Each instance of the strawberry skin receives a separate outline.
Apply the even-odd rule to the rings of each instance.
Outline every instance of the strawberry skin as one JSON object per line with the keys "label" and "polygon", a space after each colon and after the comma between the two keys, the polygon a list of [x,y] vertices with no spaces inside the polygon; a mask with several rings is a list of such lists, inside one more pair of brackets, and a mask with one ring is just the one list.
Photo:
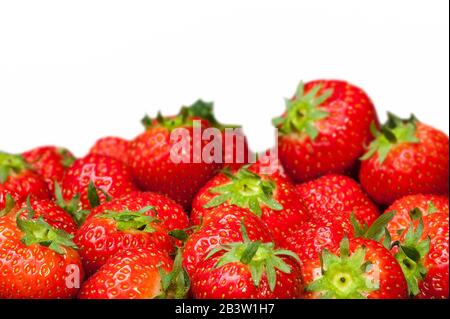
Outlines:
{"label": "strawberry skin", "polygon": [[101,203],[105,202],[107,198],[106,194],[113,198],[122,196],[135,190],[136,189],[133,183],[131,173],[128,167],[118,160],[109,157],[92,154],[77,160],[67,170],[62,182],[62,187],[63,195],[66,200],[72,199],[75,195],[80,194],[80,201],[85,209],[93,208],[89,200],[88,195],[89,184],[92,182],[96,188],[103,191],[97,192]]}
{"label": "strawberry skin", "polygon": [[358,183],[349,177],[343,175],[329,174],[312,181],[301,184],[297,186],[297,190],[300,197],[302,199],[312,218],[320,218],[324,216],[328,216],[332,218],[338,214],[341,214],[349,218],[350,214],[354,213],[359,222],[370,226],[379,216],[379,212],[376,206],[363,191]]}
{"label": "strawberry skin", "polygon": [[295,190],[295,187],[285,179],[277,172],[271,175],[261,174],[256,173],[260,166],[245,166],[237,171],[229,172],[225,171],[212,179],[200,190],[194,199],[192,206],[191,219],[191,223],[195,224],[199,224],[201,219],[208,215],[213,207],[226,206],[237,206],[248,210],[261,217],[262,221],[268,226],[274,236],[275,242],[279,243],[294,230],[296,226],[300,224],[310,217]]}
{"label": "strawberry skin", "polygon": [[130,142],[128,140],[118,137],[108,136],[97,140],[95,144],[90,148],[89,154],[94,154],[111,157],[116,159],[124,163],[128,163],[128,158],[129,146]]}
{"label": "strawberry skin", "polygon": [[79,299],[151,299],[156,297],[162,293],[161,277],[158,268],[168,272],[172,269],[172,260],[166,255],[155,250],[137,248],[120,252],[115,255],[84,283],[78,295]]}
{"label": "strawberry skin", "polygon": [[390,113],[388,123],[383,128],[381,133],[376,133],[377,137],[370,147],[368,152],[362,159],[359,175],[360,182],[368,194],[378,203],[382,205],[389,205],[397,199],[407,195],[418,194],[435,194],[448,195],[449,189],[449,140],[447,135],[440,131],[418,121],[414,118],[407,120],[401,120]]}
{"label": "strawberry skin", "polygon": [[308,181],[330,173],[340,174],[350,171],[355,165],[364,152],[364,148],[372,139],[370,128],[371,124],[378,125],[378,119],[373,103],[363,90],[347,82],[336,80],[319,80],[300,84],[295,95],[292,100],[286,99],[287,111],[281,117],[274,119],[273,123],[279,130],[279,157],[288,174],[298,183]]}
{"label": "strawberry skin", "polygon": [[74,155],[68,149],[52,146],[43,146],[27,151],[22,154],[23,157],[36,172],[44,178],[52,195],[54,192],[54,185],[55,181],[60,183],[67,168],[72,164],[75,159]]}

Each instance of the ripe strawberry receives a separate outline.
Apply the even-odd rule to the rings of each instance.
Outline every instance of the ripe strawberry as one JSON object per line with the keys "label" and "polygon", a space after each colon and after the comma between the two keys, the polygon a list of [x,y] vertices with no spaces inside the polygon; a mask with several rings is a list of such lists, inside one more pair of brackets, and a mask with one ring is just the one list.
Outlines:
{"label": "ripe strawberry", "polygon": [[33,149],[22,154],[22,155],[25,160],[36,172],[44,178],[52,195],[54,192],[54,185],[55,181],[60,183],[66,170],[75,160],[74,156],[68,149],[51,146],[46,146]]}
{"label": "ripe strawberry", "polygon": [[222,245],[210,251],[206,259],[198,263],[197,268],[191,279],[193,297],[197,299],[272,299],[276,298],[283,299],[300,298],[303,288],[298,257],[290,251],[276,249],[273,242],[251,241],[246,232],[245,225],[241,223],[242,240]]}
{"label": "ripe strawberry", "polygon": [[189,209],[192,199],[198,190],[222,167],[221,158],[222,153],[219,154],[219,162],[215,162],[207,163],[202,155],[204,153],[210,154],[206,148],[208,142],[202,138],[206,128],[211,127],[208,122],[197,117],[190,116],[187,109],[183,108],[177,116],[163,117],[159,113],[157,119],[153,120],[147,117],[143,119],[143,123],[146,127],[146,131],[134,139],[130,145],[129,163],[136,181],[140,188],[147,191],[159,192],[167,195],[182,205],[185,209]]}
{"label": "ripe strawberry", "polygon": [[98,140],[96,142],[91,148],[88,154],[94,154],[111,157],[116,159],[124,163],[127,163],[127,161],[129,150],[129,141],[119,137],[112,137],[108,136],[110,137],[105,137]]}
{"label": "ripe strawberry", "polygon": [[184,245],[183,254],[183,265],[190,276],[192,276],[197,268],[198,264],[203,261],[210,251],[217,247],[231,242],[242,241],[241,222],[244,222],[250,240],[254,241],[259,240],[262,242],[272,242],[273,240],[268,227],[254,214],[245,209],[240,208],[236,206],[219,206],[206,215],[202,222],[201,228],[188,237]]}
{"label": "ripe strawberry", "polygon": [[349,83],[343,81],[329,80],[317,80],[305,84],[300,83],[293,99],[286,99],[286,112],[280,117],[273,120],[273,124],[279,129],[279,157],[288,174],[297,182],[305,182],[319,177],[325,174],[334,173],[338,174],[350,171],[364,152],[364,146],[372,140],[370,129],[371,124],[378,125],[378,119],[372,102],[365,92]]}
{"label": "ripe strawberry", "polygon": [[238,170],[233,172],[226,170],[209,181],[199,192],[194,199],[192,206],[191,221],[194,224],[199,224],[201,218],[210,213],[213,207],[234,205],[246,209],[260,217],[265,224],[268,225],[277,243],[281,242],[298,225],[309,217],[293,186],[287,180],[283,178],[277,173],[272,175],[258,174],[254,172],[255,167],[246,165]]}
{"label": "ripe strawberry", "polygon": [[389,205],[397,199],[407,195],[416,194],[439,194],[448,195],[449,189],[449,139],[447,135],[435,129],[420,122],[412,116],[407,120],[403,120],[390,113],[387,123],[378,131],[374,129],[373,134],[376,138],[370,145],[367,153],[363,156],[359,174],[361,184],[368,194],[378,203],[384,205]]}
{"label": "ripe strawberry", "polygon": [[373,299],[399,299],[407,298],[407,284],[401,268],[390,251],[381,244],[374,240],[362,238],[350,238],[344,237],[339,246],[335,246],[330,250],[324,249],[321,254],[321,263],[315,272],[314,279],[306,288],[305,298],[329,298],[343,299],[341,298],[358,299],[364,298]]}
{"label": "ripe strawberry", "polygon": [[84,283],[79,293],[78,298],[83,299],[142,299],[165,298],[171,297],[182,298],[186,295],[189,285],[188,280],[180,266],[181,258],[176,258],[174,262],[164,254],[154,250],[138,248],[120,252],[114,256],[91,277]]}
{"label": "ripe strawberry", "polygon": [[119,197],[135,190],[130,171],[126,165],[115,159],[104,156],[92,154],[80,159],[76,160],[71,167],[67,170],[62,182],[63,197],[68,201],[79,193],[82,206],[86,209],[93,208],[99,204],[104,202],[111,198]]}
{"label": "ripe strawberry", "polygon": [[134,248],[154,248],[167,254],[173,252],[175,245],[175,240],[169,235],[170,231],[186,228],[188,224],[188,218],[179,205],[162,195],[149,193],[132,193],[99,206],[93,210],[77,233],[74,241],[80,248],[80,254],[87,273],[91,274],[98,270],[112,255],[124,250]]}
{"label": "ripe strawberry", "polygon": [[387,212],[395,212],[393,219],[388,223],[387,227],[393,241],[397,241],[407,230],[411,223],[410,212],[416,208],[419,209],[423,216],[434,213],[442,213],[449,214],[449,200],[447,196],[431,195],[425,195],[420,194],[416,195],[408,195],[397,200],[384,211]]}
{"label": "ripe strawberry", "polygon": [[11,194],[17,201],[24,201],[27,197],[29,195],[34,198],[39,199],[46,199],[50,197],[49,191],[46,183],[42,177],[33,171],[32,167],[27,163],[21,155],[14,155],[0,152],[0,187],[2,187],[2,192]]}
{"label": "ripe strawberry", "polygon": [[306,207],[313,218],[320,218],[324,216],[331,216],[331,219],[339,213],[349,218],[351,213],[354,213],[357,220],[370,226],[378,217],[379,213],[378,209],[375,205],[362,190],[360,186],[357,182],[346,176],[341,175],[329,174],[312,181],[301,184],[297,186],[297,190]]}
{"label": "ripe strawberry", "polygon": [[58,298],[71,298],[78,292],[77,284],[83,280],[83,271],[80,258],[72,241],[73,236],[61,229],[51,226],[49,218],[55,218],[52,214],[44,213],[40,210],[27,210],[21,214],[15,210],[0,218],[0,298],[43,298],[47,299]]}

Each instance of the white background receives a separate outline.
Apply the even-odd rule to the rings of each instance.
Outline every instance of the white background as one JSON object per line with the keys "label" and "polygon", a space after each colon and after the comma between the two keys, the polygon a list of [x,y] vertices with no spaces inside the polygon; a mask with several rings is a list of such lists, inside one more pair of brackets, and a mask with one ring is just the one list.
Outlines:
{"label": "white background", "polygon": [[181,105],[190,103],[200,97],[214,101],[218,118],[225,122],[243,124],[253,149],[259,151],[271,146],[274,139],[270,120],[284,110],[283,98],[292,95],[299,80],[322,78],[346,79],[364,88],[375,102],[383,120],[387,108],[404,117],[413,112],[423,121],[449,132],[449,2],[445,0],[330,1],[210,1],[0,1],[0,149],[16,153],[41,144],[55,144],[69,147],[79,156],[83,155],[97,138],[106,135],[116,135],[131,138],[141,131],[139,120],[146,112],[154,116],[159,108],[167,114],[175,113]]}

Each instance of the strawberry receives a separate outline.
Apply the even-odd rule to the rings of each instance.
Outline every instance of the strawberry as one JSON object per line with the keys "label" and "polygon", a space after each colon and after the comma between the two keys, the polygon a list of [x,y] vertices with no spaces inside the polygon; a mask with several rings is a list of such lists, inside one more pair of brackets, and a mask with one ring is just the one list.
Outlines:
{"label": "strawberry", "polygon": [[16,155],[0,152],[0,186],[4,194],[8,193],[19,201],[24,201],[27,197],[29,195],[37,199],[47,199],[51,197],[46,183],[44,179],[34,171],[32,167],[27,163],[21,155]]}
{"label": "strawberry", "polygon": [[140,188],[147,191],[159,192],[167,195],[182,205],[185,209],[189,209],[192,199],[196,193],[222,166],[222,161],[207,163],[202,155],[206,149],[208,142],[201,138],[206,128],[211,127],[208,122],[198,117],[191,117],[187,109],[183,108],[177,116],[163,117],[160,113],[155,120],[146,117],[142,120],[147,130],[135,138],[130,145],[129,163],[136,181]]}
{"label": "strawberry", "polygon": [[362,190],[359,184],[351,178],[343,175],[329,174],[312,181],[301,184],[297,186],[297,190],[300,197],[313,218],[320,218],[323,216],[329,216],[333,217],[339,214],[349,217],[351,213],[354,213],[359,222],[370,225],[379,217],[379,212],[376,206]]}
{"label": "strawberry", "polygon": [[90,148],[89,154],[94,154],[111,157],[116,159],[124,163],[127,163],[128,154],[129,150],[129,146],[130,142],[128,140],[118,137],[113,137],[109,136],[100,139],[96,141],[94,145]]}
{"label": "strawberry", "polygon": [[209,181],[199,192],[196,196],[192,205],[191,222],[194,224],[199,224],[201,217],[208,215],[213,207],[232,205],[246,209],[260,217],[265,224],[268,225],[277,243],[281,242],[296,226],[309,217],[301,201],[296,193],[294,186],[276,172],[272,175],[260,174],[253,172],[259,166],[250,166],[246,165],[238,170],[233,172],[226,169],[220,174]]}
{"label": "strawberry", "polygon": [[407,195],[418,194],[437,194],[448,195],[449,189],[449,139],[447,135],[440,131],[420,122],[413,116],[406,120],[401,119],[389,112],[388,120],[379,131],[374,128],[373,133],[375,140],[370,144],[367,153],[363,156],[359,174],[360,182],[368,194],[378,203],[382,205],[389,205],[397,199]]}
{"label": "strawberry", "polygon": [[206,257],[211,250],[221,245],[237,241],[242,241],[241,224],[243,220],[249,237],[253,241],[259,240],[263,242],[272,242],[272,237],[269,230],[265,224],[254,214],[245,209],[235,206],[227,206],[223,207],[219,206],[203,218],[201,227],[189,237],[185,243],[183,251],[183,265],[190,276],[192,276],[197,268],[198,264]]}
{"label": "strawberry", "polygon": [[74,241],[80,248],[80,254],[87,273],[92,274],[102,266],[113,255],[124,250],[134,248],[154,248],[167,254],[174,252],[175,240],[169,235],[170,231],[187,228],[188,224],[188,218],[179,205],[162,195],[149,193],[132,193],[99,206],[93,210],[77,233]]}
{"label": "strawberry", "polygon": [[318,80],[304,84],[300,82],[294,97],[286,100],[287,111],[281,117],[273,119],[273,123],[279,130],[279,157],[288,174],[297,182],[305,182],[330,173],[340,174],[350,171],[357,164],[358,158],[364,154],[364,146],[372,140],[370,129],[371,124],[378,126],[377,116],[372,102],[365,92],[353,85],[344,81],[328,80]]}
{"label": "strawberry", "polygon": [[51,193],[53,194],[55,181],[59,183],[61,182],[66,169],[71,166],[75,159],[74,155],[68,149],[52,146],[43,146],[24,152],[22,155],[26,162],[40,175],[44,178]]}
{"label": "strawberry", "polygon": [[200,261],[194,274],[191,278],[193,297],[197,299],[275,299],[288,299],[300,297],[303,289],[300,269],[297,256],[291,251],[276,249],[273,242],[252,241],[247,234],[245,226],[241,223],[242,239],[235,242],[224,244],[211,250],[204,260]]}
{"label": "strawberry", "polygon": [[388,223],[387,228],[393,241],[399,240],[402,235],[407,230],[411,223],[410,212],[416,208],[420,210],[421,214],[424,216],[434,213],[442,213],[449,214],[449,200],[447,196],[431,195],[425,195],[420,194],[416,195],[408,195],[397,200],[384,211],[387,212],[395,212],[393,219]]}
{"label": "strawberry", "polygon": [[[50,225],[50,218],[54,219],[59,213],[53,214],[38,207],[36,211],[32,209],[27,209],[23,212],[16,209],[0,218],[0,298],[43,298],[47,299],[58,298],[70,298],[75,296],[78,290],[78,284],[83,278],[83,271],[80,258],[72,241],[73,236],[61,229]],[[52,224],[56,225],[60,222],[52,220]]]}
{"label": "strawberry", "polygon": [[12,205],[12,207],[18,202],[19,202],[24,199],[19,195],[19,194],[14,191],[7,189],[1,184],[0,185],[0,216],[1,216],[5,213],[2,213],[3,210],[8,209],[8,205]]}
{"label": "strawberry", "polygon": [[78,298],[83,299],[142,299],[165,298],[172,297],[179,298],[183,298],[186,294],[189,287],[189,281],[180,266],[181,258],[176,258],[174,262],[164,254],[157,251],[139,248],[136,248],[120,252],[114,256],[84,283],[79,293]]}
{"label": "strawberry", "polygon": [[381,244],[374,240],[363,238],[350,238],[344,237],[338,246],[333,247],[329,250],[324,248],[321,253],[320,258],[321,262],[314,275],[314,280],[305,287],[305,298],[314,298],[359,299],[363,298],[374,299],[402,299],[407,297],[407,284],[401,268],[392,254]]}
{"label": "strawberry", "polygon": [[93,208],[99,204],[104,202],[112,198],[119,197],[135,190],[130,170],[125,164],[113,158],[92,154],[77,160],[67,170],[62,182],[62,190],[64,199],[69,200],[78,194],[83,208],[88,209]]}

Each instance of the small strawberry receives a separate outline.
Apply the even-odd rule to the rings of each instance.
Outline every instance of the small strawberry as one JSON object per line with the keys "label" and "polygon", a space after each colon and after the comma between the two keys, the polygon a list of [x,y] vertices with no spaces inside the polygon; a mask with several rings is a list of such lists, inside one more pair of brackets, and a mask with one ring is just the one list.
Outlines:
{"label": "small strawberry", "polygon": [[135,138],[130,145],[129,163],[136,181],[140,188],[147,191],[159,192],[167,195],[182,205],[185,209],[189,209],[192,199],[200,188],[222,167],[222,150],[219,155],[219,162],[214,162],[214,158],[210,158],[211,162],[206,162],[203,153],[207,152],[206,146],[210,143],[202,138],[205,129],[211,127],[208,122],[198,117],[191,117],[187,109],[183,108],[177,116],[163,117],[160,113],[155,120],[145,117],[142,121],[147,130]]}
{"label": "small strawberry", "polygon": [[183,265],[190,276],[192,276],[197,268],[198,264],[203,261],[211,250],[221,245],[242,240],[241,223],[243,221],[247,231],[248,237],[253,241],[259,240],[262,242],[272,242],[273,240],[269,230],[265,224],[254,214],[245,209],[234,206],[216,207],[211,213],[206,215],[202,222],[201,228],[196,231],[189,237],[185,243],[183,251]]}
{"label": "small strawberry", "polygon": [[21,155],[16,155],[0,152],[0,186],[4,194],[8,193],[18,201],[24,201],[29,195],[37,199],[47,199],[51,197],[45,180],[38,174],[32,168],[24,159]]}
{"label": "small strawberry", "polygon": [[349,218],[351,213],[354,213],[359,222],[370,225],[379,217],[379,212],[376,206],[362,190],[359,184],[351,178],[343,175],[329,174],[312,181],[301,184],[297,186],[297,190],[306,207],[313,218],[320,218],[324,216],[336,216],[336,214],[343,214]]}
{"label": "small strawberry", "polygon": [[89,154],[94,154],[111,157],[116,159],[124,163],[127,163],[130,142],[128,140],[118,137],[114,137],[108,136],[97,140],[95,144],[90,148]]}
{"label": "small strawberry", "polygon": [[401,119],[389,112],[387,122],[379,131],[373,128],[373,133],[375,140],[371,143],[367,152],[362,158],[359,176],[362,186],[371,197],[378,203],[384,205],[389,205],[397,199],[407,195],[418,194],[437,194],[448,195],[449,189],[449,139],[447,135],[440,131],[420,122],[413,116],[407,120]]}
{"label": "small strawberry", "polygon": [[67,170],[62,182],[63,199],[70,200],[79,193],[81,204],[86,209],[93,208],[111,198],[119,197],[135,190],[135,187],[132,181],[131,173],[128,167],[118,160],[104,156],[92,154],[77,160]]}
{"label": "small strawberry", "polygon": [[36,172],[44,178],[51,193],[53,194],[55,181],[60,183],[66,170],[75,160],[74,156],[68,149],[51,146],[45,146],[33,149],[23,153],[22,155],[25,160]]}
{"label": "small strawberry", "polygon": [[192,285],[192,294],[195,299],[272,299],[276,298],[283,299],[300,298],[303,289],[298,257],[291,251],[276,249],[273,242],[252,241],[247,234],[244,223],[241,223],[242,240],[222,245],[211,250],[204,260],[198,263],[197,268],[191,279]]}
{"label": "small strawberry", "polygon": [[320,256],[321,262],[314,275],[314,280],[306,288],[305,298],[348,299],[359,299],[363,298],[374,299],[400,299],[407,298],[407,284],[401,268],[392,254],[381,244],[374,240],[362,238],[355,238],[349,239],[344,236],[339,245],[330,249],[332,250],[324,249]]}
{"label": "small strawberry", "polygon": [[114,256],[84,283],[79,293],[78,298],[83,299],[142,299],[165,298],[184,298],[189,288],[189,280],[181,267],[181,255],[177,256],[174,262],[164,254],[154,250],[136,248],[120,252]]}
{"label": "small strawberry", "polygon": [[[0,298],[42,298],[46,299],[61,298],[70,298],[75,296],[78,290],[78,284],[83,278],[83,271],[80,258],[72,241],[73,236],[61,229],[51,226],[49,218],[54,218],[54,215],[45,213],[40,209],[36,211],[32,210],[19,211],[15,210],[0,218]],[[52,222],[56,225],[60,222]]]}
{"label": "small strawberry", "polygon": [[173,252],[175,245],[175,240],[168,233],[178,229],[177,227],[185,228],[189,225],[187,217],[179,205],[162,195],[147,193],[131,193],[123,198],[119,198],[97,207],[86,220],[77,233],[75,239],[87,273],[91,274],[98,270],[112,255],[124,250],[134,248],[153,248],[168,254]]}
{"label": "small strawberry", "polygon": [[364,146],[372,140],[370,129],[371,124],[378,125],[377,115],[372,102],[364,91],[344,81],[328,80],[317,80],[305,84],[300,83],[293,99],[286,99],[286,112],[280,117],[273,120],[273,124],[279,129],[279,157],[288,174],[297,182],[305,182],[319,177],[325,174],[334,173],[341,174],[349,171],[357,164],[358,158],[364,154]]}
{"label": "small strawberry", "polygon": [[265,224],[269,226],[276,242],[280,242],[299,224],[309,217],[302,203],[297,194],[293,185],[276,173],[272,175],[258,174],[254,172],[255,167],[246,165],[238,170],[233,172],[226,169],[220,174],[209,181],[199,192],[192,203],[191,223],[198,224],[201,218],[210,213],[211,209],[215,207],[233,205],[246,209],[260,217]]}

